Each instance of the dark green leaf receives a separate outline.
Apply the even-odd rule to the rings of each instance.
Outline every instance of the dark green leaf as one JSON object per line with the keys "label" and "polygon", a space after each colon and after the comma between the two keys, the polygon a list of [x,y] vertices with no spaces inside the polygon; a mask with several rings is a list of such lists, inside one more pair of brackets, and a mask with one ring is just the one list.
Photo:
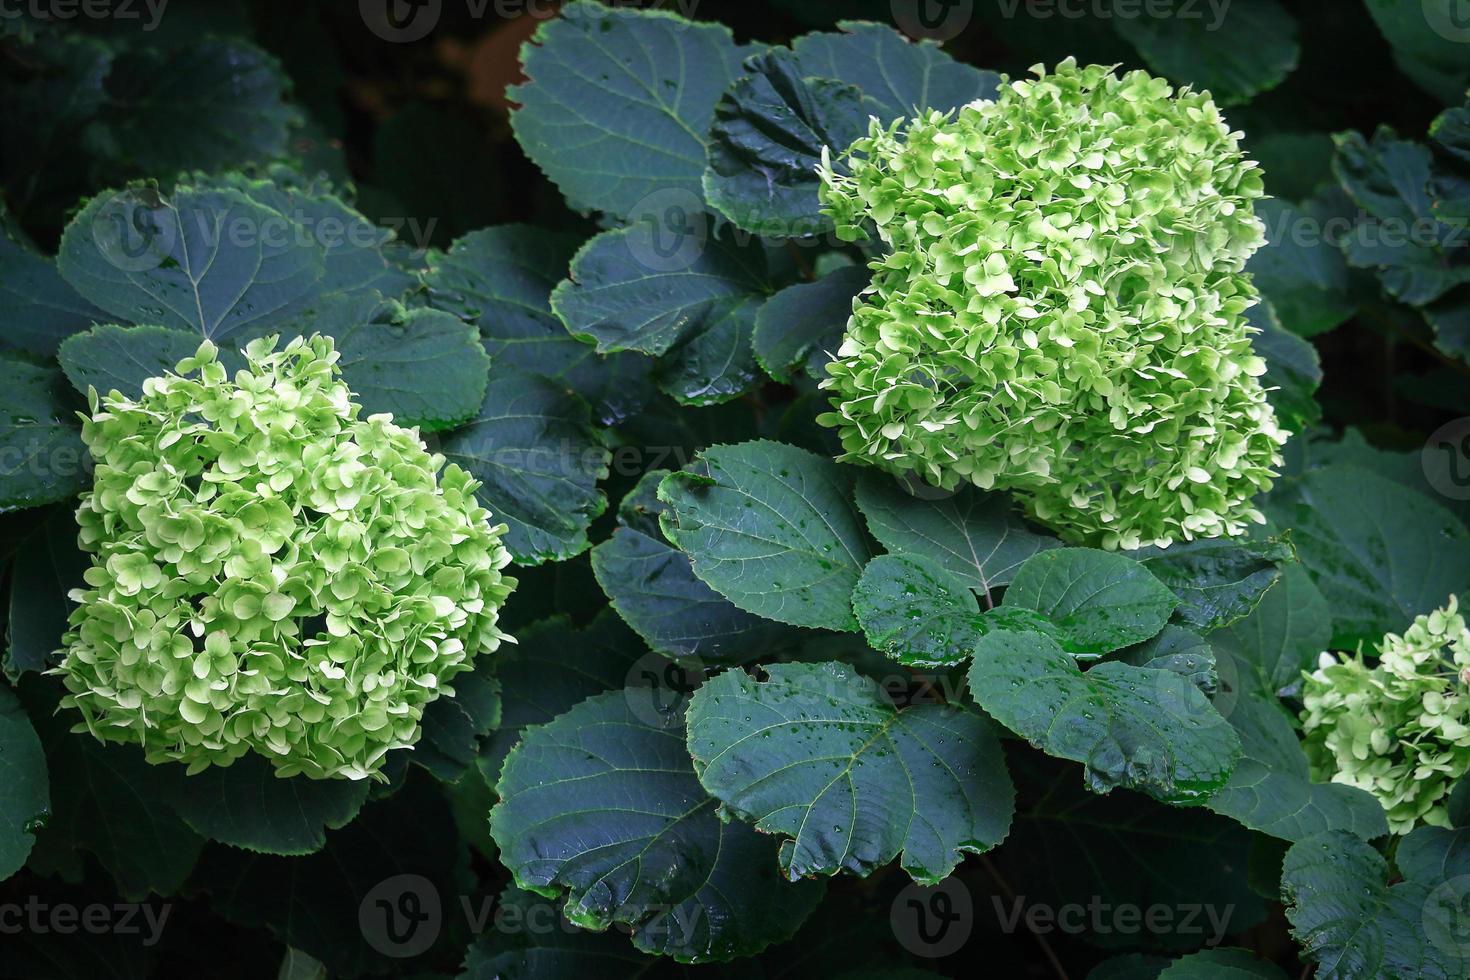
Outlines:
{"label": "dark green leaf", "polygon": [[424,279],[431,304],[477,324],[487,352],[498,369],[508,366],[562,380],[591,403],[603,424],[614,424],[639,411],[652,395],[648,360],[632,351],[600,357],[593,346],[573,338],[552,310],[548,299],[555,285],[565,277],[578,243],[575,237],[521,225],[507,225],[475,231],[457,240],[446,253],[434,255]]}
{"label": "dark green leaf", "polygon": [[1348,650],[1377,641],[1387,632],[1402,632],[1415,617],[1443,605],[1450,594],[1462,591],[1470,580],[1470,532],[1452,513],[1428,498],[1366,470],[1351,466],[1330,466],[1303,474],[1297,487],[1273,509],[1283,523],[1290,527],[1299,556],[1334,614],[1333,647]]}
{"label": "dark green leaf", "polygon": [[408,310],[392,300],[384,301],[376,292],[333,296],[318,303],[311,315],[294,319],[286,324],[250,333],[279,333],[283,342],[298,334],[321,333],[335,338],[343,376],[362,407],[362,414],[391,413],[398,425],[415,426],[430,432],[451,429],[475,417],[484,402],[490,362],[475,327],[444,311],[421,308]]}
{"label": "dark green leaf", "polygon": [[356,817],[367,797],[369,785],[364,781],[316,780],[304,777],[279,778],[268,761],[256,755],[246,755],[229,767],[210,767],[195,775],[176,778],[167,785],[167,802],[189,827],[202,837],[249,851],[266,854],[299,855],[320,851],[326,840],[325,830],[340,828]]}
{"label": "dark green leaf", "polygon": [[1314,396],[1323,379],[1320,358],[1311,342],[1284,329],[1267,303],[1262,303],[1252,315],[1252,322],[1262,330],[1252,339],[1252,348],[1266,361],[1267,370],[1261,381],[1268,393],[1268,399],[1285,427],[1296,433],[1320,421],[1321,411]]}
{"label": "dark green leaf", "polygon": [[835,357],[852,311],[853,301],[871,280],[871,273],[864,267],[846,265],[813,282],[795,284],[778,292],[763,304],[756,318],[752,341],[756,356],[763,368],[774,377],[785,380],[798,368],[817,380],[826,377],[824,365]]}
{"label": "dark green leaf", "polygon": [[933,41],[913,42],[885,24],[839,21],[839,33],[810,33],[794,39],[792,46],[805,75],[834,79],[859,88],[869,102],[877,104],[876,112],[884,123],[928,109],[951,110],[981,98],[994,98],[999,82],[998,76],[954,60]]}
{"label": "dark green leaf", "polygon": [[823,889],[810,882],[787,884],[777,873],[773,843],[741,823],[721,821],[715,801],[702,790],[684,744],[683,714],[670,712],[654,722],[655,711],[635,711],[627,692],[613,691],[590,698],[550,723],[531,730],[506,760],[497,789],[502,800],[491,813],[492,834],[518,886],[565,900],[564,911],[574,924],[599,931],[617,923],[632,927],[635,946],[684,961],[724,960],[750,954],[789,937],[819,900]]}
{"label": "dark green leaf", "polygon": [[264,162],[285,156],[290,127],[299,116],[284,98],[290,84],[273,56],[238,38],[203,37],[167,50],[144,45],[126,47],[116,59],[106,81],[107,99],[114,107],[95,116],[88,139],[99,152],[128,169],[163,178],[188,170],[221,170],[251,162]]}
{"label": "dark green leaf", "polygon": [[1040,551],[1022,562],[1005,594],[1005,605],[1033,610],[1043,615],[1058,627],[1061,647],[1079,657],[1094,657],[1149,639],[1161,630],[1181,600],[1144,565],[1120,554],[1083,548],[1063,548]]}
{"label": "dark green leaf", "polygon": [[1367,8],[1392,49],[1395,65],[1417,84],[1447,104],[1461,102],[1470,83],[1470,68],[1464,56],[1464,45],[1470,38],[1458,0],[1366,0]]}
{"label": "dark green leaf", "polygon": [[61,341],[107,316],[86,301],[62,279],[53,260],[16,243],[0,230],[0,336],[5,346],[14,347],[45,357],[54,356]]}
{"label": "dark green leaf", "polygon": [[995,630],[978,640],[969,674],[971,694],[988,714],[1050,755],[1084,763],[1088,788],[1103,794],[1119,786],[1139,790],[1167,803],[1199,803],[1226,783],[1240,754],[1240,740],[1193,683],[1171,670],[1145,669],[1110,660],[1083,673],[1074,659],[1051,638],[1040,634]]}
{"label": "dark green leaf", "polygon": [[1235,622],[1250,614],[1266,591],[1280,579],[1283,564],[1294,561],[1293,550],[1285,542],[1275,539],[1263,541],[1218,539],[1176,543],[1165,549],[1150,549],[1137,553],[1138,560],[1181,601],[1175,612],[1176,619],[1185,625],[1206,633]]}
{"label": "dark green leaf", "polygon": [[689,556],[659,539],[625,526],[592,550],[591,561],[599,583],[620,615],[654,650],[672,657],[695,656],[706,662],[731,662],[769,653],[790,630],[740,609],[696,577]]}
{"label": "dark green leaf", "polygon": [[707,201],[740,228],[766,237],[800,238],[831,229],[831,220],[822,215],[817,195],[823,147],[830,147],[834,157],[867,131],[869,116],[882,109],[853,85],[827,78],[808,77],[806,66],[790,51],[775,50],[754,56],[745,63],[746,74],[732,85],[715,108],[703,185]]}
{"label": "dark green leaf", "polygon": [[0,682],[0,880],[6,879],[24,865],[35,841],[34,833],[50,814],[50,794],[46,761],[37,735],[14,693]]}
{"label": "dark green leaf", "polygon": [[587,526],[606,509],[606,499],[595,484],[607,475],[609,455],[591,421],[587,404],[546,378],[509,371],[496,371],[488,386],[478,419],[443,438],[441,451],[484,484],[477,493],[496,521],[505,521],[509,527],[505,545],[522,565],[561,560],[580,553],[588,547]]}
{"label": "dark green leaf", "polygon": [[1391,295],[1410,305],[1423,305],[1437,299],[1456,286],[1470,281],[1470,265],[1450,263],[1443,253],[1451,230],[1435,217],[1431,151],[1426,146],[1397,139],[1390,130],[1380,129],[1369,142],[1356,132],[1338,134],[1334,171],[1344,188],[1364,213],[1355,229],[1345,239],[1346,258],[1355,267],[1376,269],[1383,286]]}
{"label": "dark green leaf", "polygon": [[1234,664],[1225,669],[1233,689],[1216,697],[1215,703],[1239,735],[1243,754],[1228,784],[1206,803],[1213,811],[1237,820],[1251,829],[1293,842],[1327,830],[1346,830],[1365,840],[1383,836],[1388,830],[1384,809],[1373,796],[1358,788],[1336,783],[1312,783],[1308,763],[1293,724],[1271,691],[1252,675],[1248,665]]}
{"label": "dark green leaf", "polygon": [[[561,283],[551,295],[551,306],[572,334],[596,343],[599,353],[633,350],[660,356],[680,343],[712,329],[734,305],[766,293],[766,256],[758,243],[738,244],[732,235],[709,236],[705,217],[692,215],[688,226],[671,233],[650,221],[603,233],[586,243],[572,261],[569,279]],[[667,232],[681,236],[673,245],[661,241]]]}
{"label": "dark green leaf", "polygon": [[0,508],[31,507],[75,497],[85,487],[87,474],[84,469],[85,447],[81,440],[75,405],[61,370],[39,366],[17,354],[0,351]]}
{"label": "dark green leaf", "polygon": [[1015,794],[990,725],[981,716],[962,706],[927,704],[898,709],[880,686],[843,663],[771,665],[763,683],[734,668],[712,679],[694,694],[689,711],[689,747],[701,784],[728,809],[763,832],[783,837],[780,865],[789,879],[849,872],[863,877],[902,854],[900,864],[917,882],[934,884],[954,870],[966,852],[981,853],[1004,840],[1012,817]]}
{"label": "dark green leaf", "polygon": [[413,748],[408,760],[422,766],[444,782],[457,782],[476,761],[481,747],[481,740],[499,725],[501,717],[500,683],[494,673],[499,658],[489,653],[477,657],[473,671],[453,677],[453,695],[437,697],[425,710],[422,721],[422,738]]}
{"label": "dark green leaf", "polygon": [[753,350],[752,338],[756,317],[764,301],[764,295],[752,294],[713,307],[702,331],[687,337],[661,359],[655,373],[659,388],[683,405],[706,406],[728,401],[751,390],[764,380]]}
{"label": "dark green leaf", "polygon": [[544,22],[523,52],[522,63],[528,82],[510,90],[507,96],[521,107],[510,118],[521,148],[561,190],[574,209],[603,211],[624,220],[648,209],[652,194],[698,209],[702,200],[700,181],[705,162],[705,141],[717,99],[736,76],[743,53],[733,42],[730,31],[722,25],[694,23],[670,13],[611,8],[583,0],[563,7],[559,17]]}
{"label": "dark green leaf", "polygon": [[731,446],[714,446],[704,451],[685,471],[672,474],[661,483],[658,497],[671,507],[660,519],[667,539],[691,556],[697,576],[737,606],[759,616],[795,625],[846,630],[857,629],[849,599],[870,553],[851,499],[850,475],[834,462],[793,446],[758,440]]}
{"label": "dark green leaf", "polygon": [[1288,917],[1305,960],[1316,964],[1316,976],[1324,980],[1357,980],[1370,977],[1399,977],[1420,980],[1456,980],[1470,974],[1470,947],[1465,944],[1462,927],[1464,902],[1470,897],[1470,865],[1461,846],[1455,868],[1446,865],[1441,858],[1457,834],[1437,828],[1420,828],[1401,842],[1398,861],[1406,879],[1389,887],[1387,862],[1376,850],[1346,831],[1332,831],[1296,842],[1287,852],[1283,867],[1282,891]]}
{"label": "dark green leaf", "polygon": [[67,596],[73,588],[84,588],[83,574],[91,563],[78,544],[78,528],[71,506],[59,506],[43,519],[21,545],[15,560],[9,605],[9,644],[5,659],[5,672],[12,676],[46,669],[52,655],[60,649],[70,613],[75,605]]}
{"label": "dark green leaf", "polygon": [[1313,669],[1320,653],[1328,648],[1333,637],[1332,616],[1328,604],[1302,565],[1290,565],[1284,570],[1281,580],[1267,592],[1250,616],[1231,626],[1211,634],[1210,642],[1217,650],[1233,652],[1237,666],[1258,674],[1267,690],[1276,692],[1299,681],[1303,671]]}
{"label": "dark green leaf", "polygon": [[1352,315],[1357,307],[1348,294],[1349,272],[1341,251],[1324,237],[1321,223],[1289,203],[1273,198],[1256,203],[1257,214],[1265,224],[1268,243],[1251,258],[1247,270],[1287,331],[1299,337],[1309,337],[1331,330]]}
{"label": "dark green leaf", "polygon": [[131,398],[140,398],[145,379],[171,372],[180,361],[195,354],[200,345],[200,335],[175,329],[153,326],[128,327],[115,324],[104,324],[67,338],[60,347],[58,360],[71,384],[84,395],[93,387],[101,397],[115,390]]}
{"label": "dark green leaf", "polygon": [[546,723],[594,694],[621,689],[632,680],[630,675],[641,660],[649,656],[647,648],[613,611],[604,608],[584,630],[574,629],[565,617],[543,620],[517,633],[517,644],[504,646],[495,654],[496,672],[502,686],[501,722],[487,742],[479,760],[480,769],[490,784],[497,782],[503,760],[527,727]]}
{"label": "dark green leaf", "polygon": [[856,499],[870,531],[888,550],[935,563],[980,593],[1009,583],[1023,562],[1041,550],[1060,547],[1061,541],[1033,530],[1017,515],[1007,496],[969,488],[934,499],[912,492],[904,482],[869,472],[858,478]]}
{"label": "dark green leaf", "polygon": [[1297,20],[1276,0],[1234,0],[1226,6],[1212,9],[1198,8],[1187,17],[1182,8],[1172,16],[1114,16],[1113,23],[1118,32],[1136,47],[1151,68],[1175,82],[1210,91],[1222,105],[1244,102],[1259,93],[1275,87],[1296,67],[1300,56]]}
{"label": "dark green leaf", "polygon": [[1173,671],[1183,677],[1207,695],[1213,694],[1218,684],[1217,658],[1209,642],[1193,631],[1170,623],[1161,632],[1143,643],[1120,650],[1113,659],[1138,667]]}
{"label": "dark green leaf", "polygon": [[88,300],[107,312],[128,322],[154,324],[192,331],[217,340],[262,321],[295,311],[312,296],[325,272],[325,251],[318,243],[291,235],[292,220],[233,188],[199,188],[181,183],[168,198],[143,185],[93,198],[64,232],[58,259],[61,275]]}
{"label": "dark green leaf", "polygon": [[1190,954],[1174,962],[1157,975],[1159,980],[1288,980],[1287,974],[1272,962],[1258,958],[1254,953],[1244,949],[1222,948],[1201,950]]}
{"label": "dark green leaf", "polygon": [[855,614],[870,645],[902,664],[918,667],[950,666],[969,658],[975,642],[987,627],[978,610],[973,592],[962,582],[940,567],[931,567],[902,555],[881,555],[867,564],[852,596]]}

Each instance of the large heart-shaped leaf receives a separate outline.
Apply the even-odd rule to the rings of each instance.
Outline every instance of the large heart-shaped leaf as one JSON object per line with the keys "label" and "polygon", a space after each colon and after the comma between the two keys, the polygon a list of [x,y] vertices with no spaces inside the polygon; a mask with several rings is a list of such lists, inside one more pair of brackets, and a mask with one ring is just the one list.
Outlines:
{"label": "large heart-shaped leaf", "polygon": [[502,801],[491,812],[491,832],[519,887],[564,900],[565,915],[575,924],[600,931],[616,924],[630,926],[638,948],[688,961],[723,960],[751,954],[790,936],[819,900],[823,890],[815,883],[786,883],[776,871],[774,843],[739,822],[720,820],[716,802],[702,790],[686,750],[683,713],[635,710],[630,700],[643,695],[614,691],[592,697],[548,724],[530,730],[505,761],[497,789]]}
{"label": "large heart-shaped leaf", "polygon": [[123,321],[179,328],[218,340],[249,326],[296,310],[314,295],[325,272],[325,249],[313,239],[292,235],[295,221],[233,188],[180,184],[168,197],[145,185],[93,198],[63,233],[58,260],[61,275],[87,300]]}
{"label": "large heart-shaped leaf", "polygon": [[850,630],[857,628],[849,599],[870,553],[852,502],[849,473],[828,459],[786,444],[758,440],[737,445],[709,447],[684,471],[671,474],[659,487],[659,498],[671,507],[660,519],[667,539],[692,557],[695,574],[737,606],[759,616],[795,625]]}
{"label": "large heart-shaped leaf", "polygon": [[864,876],[899,856],[902,867],[917,881],[934,884],[952,872],[966,852],[980,853],[1003,841],[1010,825],[1015,794],[991,728],[984,718],[962,706],[929,704],[898,708],[877,683],[841,663],[771,665],[763,683],[736,669],[712,678],[693,697],[689,710],[689,747],[701,784],[730,810],[762,831],[782,836],[781,867],[790,879],[847,872]]}
{"label": "large heart-shaped leaf", "polygon": [[650,196],[663,193],[672,201],[700,203],[706,137],[716,102],[737,74],[742,54],[724,25],[694,23],[670,13],[613,8],[583,0],[564,6],[559,17],[543,23],[523,51],[522,66],[529,81],[507,93],[519,107],[510,117],[518,143],[578,210],[600,210],[627,219],[649,206]]}

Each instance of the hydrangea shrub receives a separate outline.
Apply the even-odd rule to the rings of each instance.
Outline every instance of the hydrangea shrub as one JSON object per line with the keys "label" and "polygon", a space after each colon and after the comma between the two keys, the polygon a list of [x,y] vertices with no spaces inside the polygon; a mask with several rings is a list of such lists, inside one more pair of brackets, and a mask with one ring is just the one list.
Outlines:
{"label": "hydrangea shrub", "polygon": [[846,456],[950,488],[966,484],[1015,491],[1033,517],[1074,541],[1123,548],[1240,533],[1260,516],[1250,498],[1270,487],[1285,439],[1259,380],[1266,365],[1253,351],[1244,312],[1258,299],[1243,266],[1265,238],[1251,203],[1264,194],[1261,175],[1207,93],[1174,88],[1140,70],[1119,76],[1100,66],[1078,67],[1070,58],[1036,79],[1002,84],[997,98],[886,125],[876,121],[838,160],[824,159],[821,199],[843,240],[859,240],[874,230],[886,248],[826,378],[834,408],[822,421],[838,428]]}
{"label": "hydrangea shrub", "polygon": [[274,349],[274,337],[251,342],[244,351],[247,366],[231,377],[208,340],[172,374],[146,380],[141,397],[89,394],[92,412],[81,433],[96,464],[94,484],[77,511],[81,545],[92,556],[59,669],[82,727],[104,740],[140,743],[150,761],[178,760],[195,772],[258,751],[284,776],[365,778],[376,775],[388,751],[415,744],[426,704],[451,692],[451,679],[508,638],[497,628],[497,613],[516,582],[502,573],[510,558],[467,473],[427,450],[416,430],[399,427],[385,413],[360,419],[330,339],[317,336]]}
{"label": "hydrangea shrub", "polygon": [[1391,831],[1405,834],[1421,823],[1449,827],[1446,799],[1455,782],[1470,770],[1470,632],[1452,594],[1446,606],[1416,618],[1402,635],[1388,634],[1378,646],[1378,662],[1369,666],[1361,653],[1339,657],[1324,652],[1318,669],[1305,676],[1302,716],[1306,750],[1317,777],[1360,787],[1377,797],[1387,812]]}

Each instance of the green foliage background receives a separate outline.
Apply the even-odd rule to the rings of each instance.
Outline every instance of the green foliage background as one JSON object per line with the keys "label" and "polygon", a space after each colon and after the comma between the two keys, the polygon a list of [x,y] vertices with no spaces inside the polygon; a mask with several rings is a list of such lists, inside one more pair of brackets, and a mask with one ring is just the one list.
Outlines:
{"label": "green foliage background", "polygon": [[[1311,782],[1294,727],[1299,675],[1324,650],[1364,646],[1470,588],[1470,106],[1470,6],[1459,0],[1239,0],[1165,5],[1195,16],[1141,16],[1129,1],[962,0],[934,8],[945,44],[912,44],[918,0],[706,0],[648,13],[581,0],[550,21],[546,4],[418,4],[407,22],[381,20],[373,3],[172,0],[163,14],[0,19],[0,550],[6,593],[0,709],[0,905],[145,902],[171,915],[158,943],[126,930],[0,933],[0,977],[65,977],[920,976],[1221,977],[1469,977],[1470,789],[1451,799],[1452,826],[1389,839],[1379,805],[1359,790]],[[1065,547],[995,493],[942,493],[840,463],[816,384],[872,257],[825,234],[813,167],[878,115],[958,106],[1066,55],[1210,88],[1266,174],[1267,245],[1248,267],[1266,300],[1252,312],[1276,410],[1297,433],[1254,538],[1116,555]],[[517,637],[430,709],[418,747],[394,755],[386,785],[279,779],[254,759],[192,777],[71,731],[50,665],[87,558],[76,548],[73,498],[89,484],[76,417],[88,388],[131,390],[212,337],[227,353],[265,333],[331,333],[365,411],[391,411],[477,478],[519,567],[502,625]],[[1218,950],[1208,930],[1006,929],[1014,903],[1229,911]],[[973,907],[968,942],[952,951],[903,939],[912,886],[957,881]],[[398,910],[404,886],[441,902],[425,943],[384,935],[379,900]]]}

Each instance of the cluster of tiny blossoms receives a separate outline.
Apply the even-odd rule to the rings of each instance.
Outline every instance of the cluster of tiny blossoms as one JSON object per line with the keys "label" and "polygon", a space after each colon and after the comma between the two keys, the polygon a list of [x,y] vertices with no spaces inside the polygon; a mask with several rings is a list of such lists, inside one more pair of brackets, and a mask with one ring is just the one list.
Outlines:
{"label": "cluster of tiny blossoms", "polygon": [[93,417],[84,421],[83,436],[96,463],[94,485],[77,510],[81,546],[93,555],[59,668],[83,729],[104,740],[141,743],[150,762],[184,761],[192,772],[230,763],[252,749],[271,760],[280,776],[376,777],[387,751],[415,743],[426,703],[454,691],[445,683],[506,638],[497,628],[497,613],[516,581],[500,573],[510,559],[466,472],[429,453],[415,430],[398,427],[387,414],[362,419],[337,371],[332,341],[317,335],[274,351],[274,337],[251,343],[244,353],[249,367],[230,377],[208,341],[173,374],[146,380],[141,398],[89,393]]}
{"label": "cluster of tiny blossoms", "polygon": [[1250,498],[1270,487],[1285,439],[1258,379],[1266,365],[1253,351],[1243,314],[1258,298],[1242,268],[1264,238],[1251,202],[1262,195],[1262,179],[1206,92],[1179,91],[1139,70],[1123,75],[1068,60],[1037,80],[1004,83],[997,98],[884,126],[876,119],[838,165],[823,157],[821,200],[843,240],[859,240],[874,226],[888,253],[874,262],[874,284],[855,308],[828,380],[835,410],[820,420],[839,429],[845,455],[951,489],[965,482],[1016,491],[1032,516],[1072,540],[1115,549],[1240,533],[1262,518]]}
{"label": "cluster of tiny blossoms", "polygon": [[1365,789],[1383,804],[1393,833],[1407,833],[1419,823],[1449,826],[1444,800],[1456,781],[1470,769],[1470,630],[1457,610],[1457,597],[1451,596],[1446,607],[1417,618],[1403,636],[1388,634],[1379,646],[1378,664],[1367,666],[1361,654],[1340,658],[1324,652],[1318,669],[1305,677],[1302,718],[1307,752],[1316,776]]}

